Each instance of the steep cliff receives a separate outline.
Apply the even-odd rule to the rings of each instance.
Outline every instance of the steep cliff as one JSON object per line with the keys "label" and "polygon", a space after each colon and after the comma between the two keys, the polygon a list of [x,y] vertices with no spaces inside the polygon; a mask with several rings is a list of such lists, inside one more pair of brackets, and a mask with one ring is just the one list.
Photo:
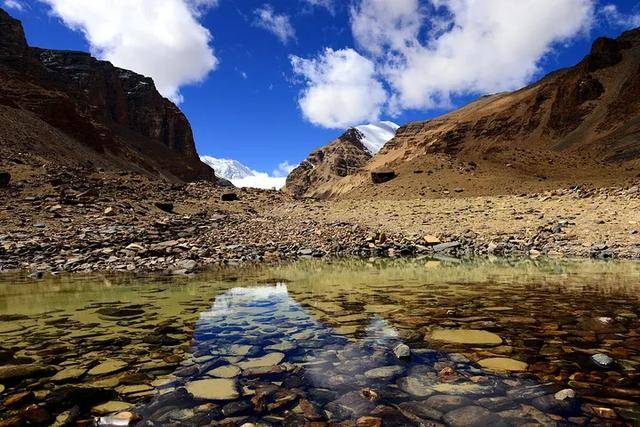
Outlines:
{"label": "steep cliff", "polygon": [[[108,62],[98,60],[83,52],[60,51],[28,47],[21,23],[0,9],[0,106],[6,129],[10,128],[14,131],[1,134],[3,149],[30,150],[45,157],[68,163],[90,160],[106,166],[136,170],[173,179],[188,181],[199,180],[215,180],[215,174],[210,167],[201,162],[197,154],[190,124],[182,112],[171,102],[159,94],[152,79],[115,67]],[[47,141],[38,140],[35,128],[18,128],[15,123],[26,122],[24,115],[30,115],[44,122],[43,127],[51,127],[65,136]],[[90,152],[83,151],[88,147]]]}

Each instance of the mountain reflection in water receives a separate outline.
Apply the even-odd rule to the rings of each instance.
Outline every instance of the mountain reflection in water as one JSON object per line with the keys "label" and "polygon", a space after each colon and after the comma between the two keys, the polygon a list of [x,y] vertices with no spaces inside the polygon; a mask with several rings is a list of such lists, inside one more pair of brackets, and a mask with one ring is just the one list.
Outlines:
{"label": "mountain reflection in water", "polygon": [[[293,425],[301,425],[321,421],[360,420],[360,424],[382,422],[386,425],[437,425],[440,421],[452,425],[472,425],[555,424],[554,420],[535,407],[555,403],[566,414],[578,415],[580,404],[576,399],[564,403],[554,397],[554,388],[549,384],[543,385],[530,378],[517,378],[485,372],[460,353],[437,352],[424,345],[412,349],[410,357],[400,358],[393,352],[403,343],[397,330],[377,314],[369,315],[361,335],[356,338],[343,336],[330,326],[317,320],[292,297],[283,283],[276,286],[230,289],[216,298],[211,310],[202,312],[195,328],[192,352],[194,362],[188,375],[178,371],[165,386],[170,391],[159,399],[160,405],[154,401],[138,409],[149,424],[180,421],[176,416],[176,407],[180,407],[179,417],[206,424],[221,418],[233,423],[260,422]],[[218,397],[216,406],[200,406],[198,400],[183,392],[182,385],[189,391],[194,383],[201,399]]]}
{"label": "mountain reflection in water", "polygon": [[640,417],[640,264],[630,262],[610,263],[557,260],[478,260],[452,263],[428,260],[364,260],[306,261],[272,267],[246,268],[207,272],[191,277],[141,276],[55,276],[37,282],[21,276],[0,276],[0,399],[0,423],[38,425],[100,422],[117,425],[324,425],[634,425]]}

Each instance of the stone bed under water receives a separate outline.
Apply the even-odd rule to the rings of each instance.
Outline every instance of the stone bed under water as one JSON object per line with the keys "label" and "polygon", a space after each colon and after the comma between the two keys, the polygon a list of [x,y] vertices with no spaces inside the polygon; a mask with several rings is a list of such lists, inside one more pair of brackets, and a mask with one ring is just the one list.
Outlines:
{"label": "stone bed under water", "polygon": [[539,425],[637,425],[640,421],[640,264],[555,261],[476,261],[463,263],[423,259],[410,261],[311,261],[245,271],[216,271],[192,277],[64,276],[33,282],[14,276],[0,277],[0,425],[238,425],[478,426]]}

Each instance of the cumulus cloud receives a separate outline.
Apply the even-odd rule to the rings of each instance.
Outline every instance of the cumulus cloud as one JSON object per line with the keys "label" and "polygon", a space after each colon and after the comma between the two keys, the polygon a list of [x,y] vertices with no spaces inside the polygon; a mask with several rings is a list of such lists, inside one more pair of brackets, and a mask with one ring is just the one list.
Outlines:
{"label": "cumulus cloud", "polygon": [[25,10],[25,6],[21,1],[17,0],[4,0],[2,4],[6,8],[18,11],[23,11]]}
{"label": "cumulus cloud", "polygon": [[285,186],[287,176],[291,171],[297,167],[297,165],[293,165],[286,161],[279,164],[278,166],[271,174],[264,172],[254,170],[236,160],[216,158],[211,156],[201,156],[201,160],[213,168],[217,176],[227,179],[237,187],[243,188],[244,187],[266,189],[279,189]]}
{"label": "cumulus cloud", "polygon": [[61,19],[65,25],[84,34],[90,45],[92,53],[98,57],[109,61],[119,67],[128,69],[153,78],[159,91],[164,95],[176,102],[182,102],[180,87],[202,81],[217,66],[218,61],[210,44],[212,37],[209,31],[198,22],[199,16],[208,9],[217,6],[217,0],[41,0],[49,5],[53,13]]}
{"label": "cumulus cloud", "polygon": [[319,56],[309,59],[304,59],[297,56],[291,56],[290,60],[295,74],[303,79],[306,87],[301,93],[299,100],[299,105],[306,119],[315,124],[329,128],[344,128],[367,121],[377,121],[387,97],[387,93],[380,82],[375,77],[376,72],[374,62],[362,56],[352,49],[335,50],[327,48]]}
{"label": "cumulus cloud", "polygon": [[603,6],[600,12],[609,24],[619,27],[627,29],[633,28],[640,27],[640,13],[631,14],[627,15],[620,12],[616,5],[612,4],[608,4]]}
{"label": "cumulus cloud", "polygon": [[458,95],[487,93],[516,89],[528,83],[539,70],[539,62],[558,43],[566,42],[590,28],[594,9],[593,0],[431,0],[426,8],[416,0],[361,0],[351,11],[352,29],[357,44],[376,58],[380,73],[392,88],[393,94],[390,104],[391,109],[427,109],[450,106],[451,98]]}
{"label": "cumulus cloud", "polygon": [[292,25],[288,16],[283,14],[277,14],[271,5],[268,4],[254,11],[256,18],[254,25],[260,28],[262,28],[274,34],[283,44],[287,44],[291,40],[295,40],[296,36],[295,30]]}
{"label": "cumulus cloud", "polygon": [[252,171],[253,175],[242,178],[231,180],[234,185],[241,188],[246,187],[264,189],[276,189],[278,190],[284,187],[286,183],[286,179],[290,172],[299,165],[293,165],[286,161],[279,164],[277,168],[270,174],[264,172]]}
{"label": "cumulus cloud", "polygon": [[334,0],[303,0],[303,2],[311,6],[316,7],[321,7],[326,8],[329,12],[334,13],[335,11],[335,5]]}
{"label": "cumulus cloud", "polygon": [[273,171],[273,175],[277,177],[284,177],[286,178],[297,166],[298,168],[298,164],[291,164],[287,161],[283,161],[285,162],[280,163],[277,168]]}
{"label": "cumulus cloud", "polygon": [[351,28],[359,53],[352,49],[335,50],[327,49],[319,56],[311,59],[291,58],[294,73],[304,78],[306,86],[301,95],[299,103],[305,117],[313,123],[329,128],[344,127],[376,119],[382,113],[398,114],[407,109],[451,108],[454,99],[459,96],[490,93],[517,89],[529,83],[540,71],[540,62],[557,46],[589,31],[594,17],[595,0],[356,0],[350,8]]}

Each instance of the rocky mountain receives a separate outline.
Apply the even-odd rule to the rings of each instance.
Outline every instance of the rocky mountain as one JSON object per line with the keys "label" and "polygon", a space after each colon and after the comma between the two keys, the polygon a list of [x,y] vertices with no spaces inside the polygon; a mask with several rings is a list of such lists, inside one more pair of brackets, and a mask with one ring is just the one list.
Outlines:
{"label": "rocky mountain", "polygon": [[[518,193],[565,185],[580,185],[620,183],[634,179],[640,172],[640,29],[623,33],[618,39],[600,38],[595,41],[588,56],[576,66],[554,72],[531,85],[515,92],[485,96],[453,112],[428,121],[411,123],[401,127],[393,138],[373,158],[337,162],[342,168],[332,168],[342,173],[322,173],[322,179],[306,178],[319,174],[311,172],[322,159],[330,156],[327,151],[343,149],[348,139],[343,138],[312,154],[304,166],[306,173],[298,173],[290,186],[296,194],[353,198],[435,196],[458,193],[473,194]],[[377,171],[387,171],[385,176],[377,175]]]}
{"label": "rocky mountain", "polygon": [[399,126],[391,121],[377,123],[359,126],[350,129],[326,146],[315,150],[295,169],[291,172],[287,178],[285,190],[297,197],[321,197],[331,192],[331,186],[336,180],[357,173],[384,145],[388,141],[393,138]]}
{"label": "rocky mountain", "polygon": [[[3,167],[28,162],[67,165],[89,165],[108,169],[134,171],[178,181],[216,180],[213,169],[201,162],[196,152],[192,130],[187,118],[174,104],[160,95],[151,79],[114,66],[108,62],[98,60],[86,53],[35,48],[28,46],[21,23],[0,8],[0,125],[4,129],[0,136]],[[29,153],[31,159],[25,159],[25,153]]]}

